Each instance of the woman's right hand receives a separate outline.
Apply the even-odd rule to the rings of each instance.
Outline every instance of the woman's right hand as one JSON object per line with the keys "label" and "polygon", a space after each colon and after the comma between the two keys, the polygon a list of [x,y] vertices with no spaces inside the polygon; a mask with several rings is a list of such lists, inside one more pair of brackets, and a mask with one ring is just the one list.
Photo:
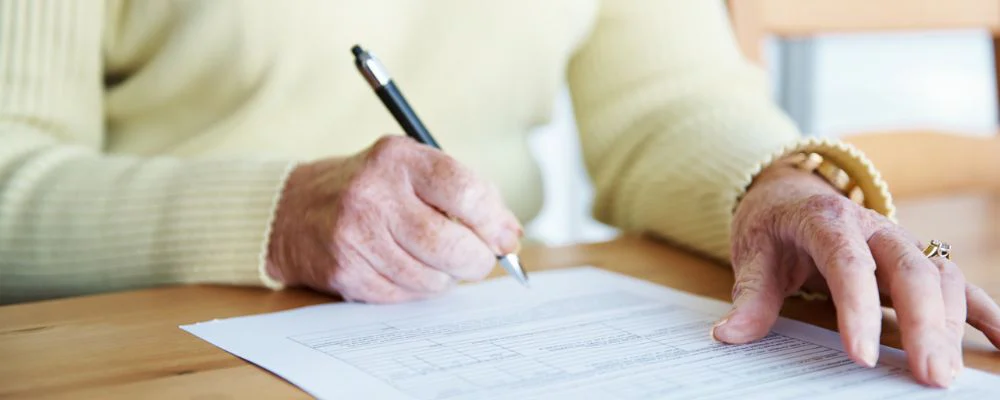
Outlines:
{"label": "woman's right hand", "polygon": [[346,300],[379,303],[399,302],[424,298],[444,292],[459,280],[478,280],[486,277],[496,264],[496,256],[516,251],[523,230],[517,219],[504,204],[497,190],[454,159],[437,150],[405,137],[393,136],[382,138],[369,148],[351,157],[327,159],[299,166],[290,175],[277,209],[268,247],[267,273],[276,280],[290,286],[306,286],[321,291],[339,294]]}

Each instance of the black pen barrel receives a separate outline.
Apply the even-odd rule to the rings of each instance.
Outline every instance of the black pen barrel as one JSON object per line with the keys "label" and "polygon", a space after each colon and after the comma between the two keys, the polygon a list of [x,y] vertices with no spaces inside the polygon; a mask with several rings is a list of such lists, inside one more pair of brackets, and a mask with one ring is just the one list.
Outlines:
{"label": "black pen barrel", "polygon": [[394,83],[391,81],[387,84],[379,87],[375,90],[378,96],[394,117],[400,124],[407,135],[421,143],[440,149],[440,147],[434,139],[410,106]]}

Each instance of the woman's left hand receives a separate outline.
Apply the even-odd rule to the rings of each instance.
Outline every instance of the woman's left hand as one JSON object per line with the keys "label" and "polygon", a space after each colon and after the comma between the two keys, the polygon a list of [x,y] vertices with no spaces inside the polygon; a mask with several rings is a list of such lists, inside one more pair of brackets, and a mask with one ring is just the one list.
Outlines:
{"label": "woman's left hand", "polygon": [[947,387],[963,366],[961,343],[966,322],[984,333],[994,345],[1000,347],[1000,307],[981,289],[966,282],[960,269],[946,258],[924,256],[920,243],[887,218],[852,202],[815,174],[800,171],[787,164],[775,164],[758,177],[737,208],[733,228],[732,260],[736,281],[733,291],[734,308],[712,329],[716,340],[729,343],[745,343],[764,337],[775,322],[785,298],[804,287],[829,293],[837,309],[839,330],[847,353],[857,363],[873,367],[877,361],[882,317],[880,296],[889,297],[898,316],[904,349],[915,378],[924,384]]}

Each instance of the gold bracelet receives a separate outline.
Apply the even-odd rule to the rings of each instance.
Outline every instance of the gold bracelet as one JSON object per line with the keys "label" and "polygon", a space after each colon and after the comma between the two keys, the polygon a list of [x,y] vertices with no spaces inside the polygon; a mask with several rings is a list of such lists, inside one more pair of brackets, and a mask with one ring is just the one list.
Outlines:
{"label": "gold bracelet", "polygon": [[852,178],[842,169],[819,154],[810,152],[812,153],[799,153],[793,157],[794,163],[797,168],[804,171],[817,174],[842,194],[857,204],[864,205],[864,193]]}

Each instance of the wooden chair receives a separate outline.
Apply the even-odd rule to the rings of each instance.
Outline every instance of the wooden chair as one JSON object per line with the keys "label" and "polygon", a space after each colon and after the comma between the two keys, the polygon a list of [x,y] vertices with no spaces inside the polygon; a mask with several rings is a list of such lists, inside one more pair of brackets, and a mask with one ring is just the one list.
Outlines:
{"label": "wooden chair", "polygon": [[[996,71],[1000,72],[1000,0],[728,0],[731,18],[741,49],[750,60],[763,66],[762,49],[764,39],[771,35],[778,37],[806,37],[830,33],[867,32],[949,29],[983,29],[993,33]],[[904,131],[900,132],[845,132],[847,140],[863,150],[881,171],[896,197],[911,197],[970,191],[1000,192],[1000,136],[985,138],[938,131]]]}

